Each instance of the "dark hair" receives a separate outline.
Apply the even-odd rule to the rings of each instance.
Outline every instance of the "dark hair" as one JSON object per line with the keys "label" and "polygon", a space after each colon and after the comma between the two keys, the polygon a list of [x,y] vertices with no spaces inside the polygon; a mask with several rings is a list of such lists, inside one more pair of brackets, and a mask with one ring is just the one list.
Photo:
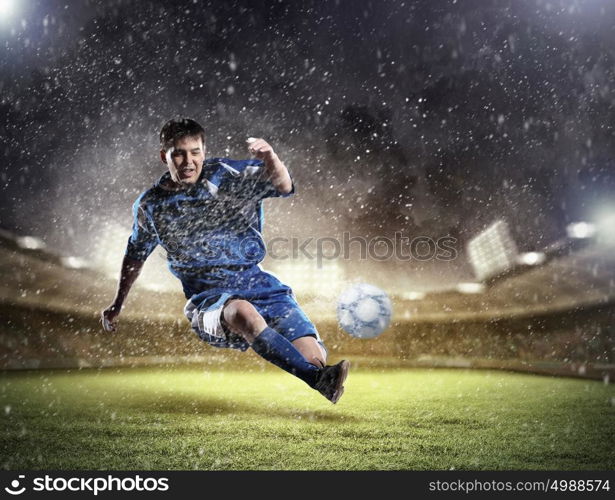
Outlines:
{"label": "dark hair", "polygon": [[181,118],[179,119],[172,119],[165,123],[160,133],[160,143],[163,150],[167,150],[174,146],[175,141],[184,137],[199,136],[205,144],[205,132],[202,126],[194,120],[187,118]]}

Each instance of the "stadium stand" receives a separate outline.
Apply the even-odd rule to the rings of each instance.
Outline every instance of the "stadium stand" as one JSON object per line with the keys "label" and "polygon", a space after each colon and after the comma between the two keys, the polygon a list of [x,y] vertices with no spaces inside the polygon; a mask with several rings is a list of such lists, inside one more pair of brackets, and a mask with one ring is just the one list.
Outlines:
{"label": "stadium stand", "polygon": [[[452,366],[482,368],[499,368],[609,379],[615,378],[615,251],[596,242],[590,242],[582,247],[563,244],[539,265],[523,266],[513,272],[502,270],[503,277],[486,279],[483,286],[464,293],[463,287],[437,292],[416,294],[417,300],[393,296],[395,315],[391,328],[380,337],[372,340],[353,339],[340,330],[333,319],[320,320],[318,307],[307,311],[315,320],[333,357],[344,352],[360,362],[377,363],[379,359],[422,366]],[[4,279],[0,284],[0,309],[3,319],[0,331],[0,367],[4,369],[131,365],[150,363],[195,361],[200,362],[231,358],[235,355],[210,348],[198,340],[182,316],[184,297],[177,293],[155,292],[137,286],[127,303],[120,330],[112,334],[101,332],[98,311],[110,301],[116,285],[113,279],[100,272],[51,251],[34,238],[25,241],[7,232],[0,232],[0,270]]]}

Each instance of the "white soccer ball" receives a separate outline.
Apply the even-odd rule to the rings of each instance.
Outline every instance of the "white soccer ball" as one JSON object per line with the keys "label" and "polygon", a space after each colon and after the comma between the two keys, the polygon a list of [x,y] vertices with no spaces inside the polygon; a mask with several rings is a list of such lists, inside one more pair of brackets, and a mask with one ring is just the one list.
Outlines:
{"label": "white soccer ball", "polygon": [[352,336],[358,338],[373,338],[379,335],[389,326],[392,314],[392,308],[390,300],[385,292],[372,285],[363,283],[354,285],[343,291],[338,300],[337,311],[338,321],[342,329]]}

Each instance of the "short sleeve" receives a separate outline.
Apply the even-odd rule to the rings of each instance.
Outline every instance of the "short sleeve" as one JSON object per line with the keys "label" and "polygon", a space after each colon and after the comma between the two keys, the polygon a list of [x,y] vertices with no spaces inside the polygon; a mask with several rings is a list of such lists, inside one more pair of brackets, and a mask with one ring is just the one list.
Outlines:
{"label": "short sleeve", "polygon": [[158,237],[151,221],[141,204],[141,197],[133,204],[133,221],[132,232],[129,238],[125,254],[128,257],[140,261],[145,261],[158,244]]}

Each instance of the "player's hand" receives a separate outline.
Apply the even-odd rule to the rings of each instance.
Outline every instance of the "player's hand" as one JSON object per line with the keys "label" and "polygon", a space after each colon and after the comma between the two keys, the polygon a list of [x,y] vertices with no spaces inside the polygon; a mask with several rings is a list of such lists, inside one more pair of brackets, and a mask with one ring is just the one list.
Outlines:
{"label": "player's hand", "polygon": [[248,150],[251,154],[257,158],[262,160],[266,162],[274,159],[276,155],[271,145],[261,138],[255,138],[251,137],[247,139]]}
{"label": "player's hand", "polygon": [[101,320],[103,329],[108,332],[112,332],[116,331],[117,327],[117,319],[122,308],[112,305],[106,309],[101,312]]}

